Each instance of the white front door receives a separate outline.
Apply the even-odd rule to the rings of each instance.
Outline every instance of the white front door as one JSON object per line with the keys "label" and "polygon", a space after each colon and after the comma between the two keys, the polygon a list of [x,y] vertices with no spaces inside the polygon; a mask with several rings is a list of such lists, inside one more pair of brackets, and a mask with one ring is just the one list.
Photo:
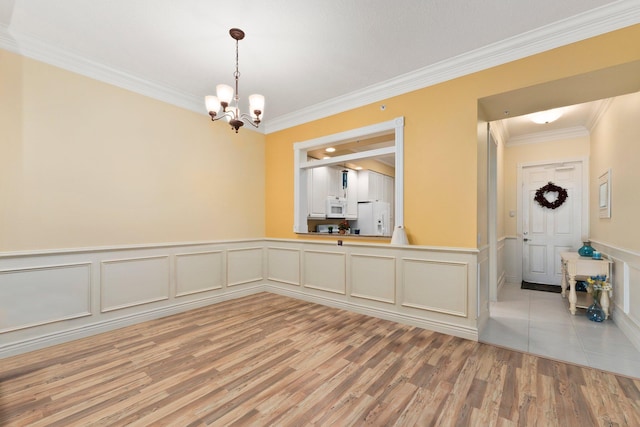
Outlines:
{"label": "white front door", "polygon": [[[561,280],[560,257],[560,252],[574,250],[580,247],[582,230],[582,166],[582,162],[577,161],[555,165],[539,165],[522,168],[523,180],[522,232],[523,242],[523,280],[534,283],[559,285]],[[568,197],[562,205],[554,209],[542,206],[534,200],[536,191],[550,182],[567,190]],[[546,199],[552,203],[557,197],[557,193],[546,193]]]}

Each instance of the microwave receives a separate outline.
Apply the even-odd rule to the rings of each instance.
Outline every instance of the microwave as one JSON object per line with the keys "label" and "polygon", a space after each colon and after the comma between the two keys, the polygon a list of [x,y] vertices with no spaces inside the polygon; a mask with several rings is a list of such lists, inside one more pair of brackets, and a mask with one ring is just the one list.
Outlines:
{"label": "microwave", "polygon": [[344,198],[329,196],[326,202],[326,218],[344,218],[346,215],[347,206],[346,199]]}

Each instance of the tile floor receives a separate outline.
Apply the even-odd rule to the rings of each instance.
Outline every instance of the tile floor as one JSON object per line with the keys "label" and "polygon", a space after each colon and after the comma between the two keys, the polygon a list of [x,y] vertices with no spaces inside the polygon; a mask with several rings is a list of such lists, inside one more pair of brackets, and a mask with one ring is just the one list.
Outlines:
{"label": "tile floor", "polygon": [[568,302],[556,293],[520,289],[520,285],[506,284],[500,291],[498,302],[491,303],[490,309],[491,317],[480,336],[480,341],[555,359],[592,367],[633,377],[640,378],[640,353],[610,318],[600,324],[587,319],[584,310],[579,309],[574,317],[569,313]]}

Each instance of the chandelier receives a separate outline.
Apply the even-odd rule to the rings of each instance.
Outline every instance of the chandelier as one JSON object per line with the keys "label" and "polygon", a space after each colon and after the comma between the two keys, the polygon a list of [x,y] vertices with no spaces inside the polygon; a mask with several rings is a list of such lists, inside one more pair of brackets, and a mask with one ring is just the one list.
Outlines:
{"label": "chandelier", "polygon": [[[249,108],[250,114],[241,113],[239,107],[238,81],[240,74],[238,67],[238,41],[245,37],[245,33],[241,29],[233,28],[228,32],[236,42],[236,68],[234,73],[235,83],[235,97],[234,90],[230,85],[220,84],[216,86],[216,96],[210,95],[205,97],[205,104],[212,121],[219,120],[225,118],[237,134],[239,129],[245,122],[257,128],[261,121],[261,115],[263,115],[265,101],[264,96],[257,94],[253,94],[249,96]],[[219,111],[222,106],[222,114],[218,115]]]}

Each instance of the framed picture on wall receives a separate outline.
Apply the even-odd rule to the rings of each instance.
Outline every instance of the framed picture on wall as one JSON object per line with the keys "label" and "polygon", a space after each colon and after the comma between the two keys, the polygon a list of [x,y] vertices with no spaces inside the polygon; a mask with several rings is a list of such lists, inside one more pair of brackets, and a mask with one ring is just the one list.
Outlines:
{"label": "framed picture on wall", "polygon": [[611,218],[611,168],[603,174],[599,176],[598,181],[599,191],[598,189],[599,211],[599,218]]}

